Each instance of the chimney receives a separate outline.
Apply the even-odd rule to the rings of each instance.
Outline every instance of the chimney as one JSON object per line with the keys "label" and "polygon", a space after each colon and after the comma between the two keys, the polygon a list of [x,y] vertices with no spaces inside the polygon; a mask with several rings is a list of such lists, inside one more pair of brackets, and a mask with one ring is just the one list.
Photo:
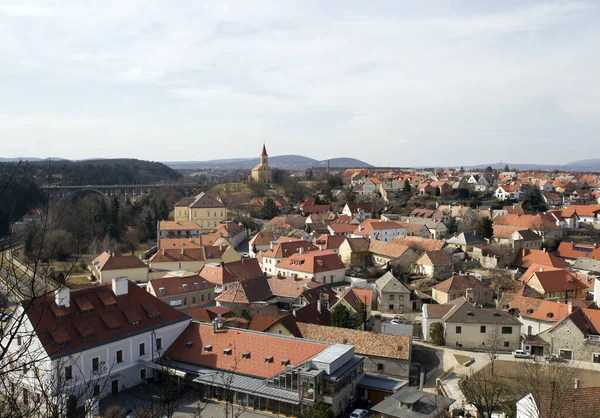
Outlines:
{"label": "chimney", "polygon": [[182,247],[181,249],[181,253],[183,256],[184,252],[184,247]]}
{"label": "chimney", "polygon": [[362,225],[359,225],[358,228],[359,231],[362,231],[363,227],[362,229]]}
{"label": "chimney", "polygon": [[119,277],[121,278],[116,278],[112,279],[112,290],[115,295],[115,296],[119,296],[128,294],[128,286],[129,282],[127,277]]}
{"label": "chimney", "polygon": [[546,253],[546,248],[543,248],[543,252]]}
{"label": "chimney", "polygon": [[222,243],[220,244],[219,245],[219,251],[222,252],[223,251],[223,247]]}
{"label": "chimney", "polygon": [[299,247],[298,252],[300,254],[302,254],[304,250],[304,249],[303,247]]}
{"label": "chimney", "polygon": [[526,255],[526,250],[524,247],[522,250],[522,257],[525,257]]}
{"label": "chimney", "polygon": [[270,250],[274,249],[273,248],[273,241],[270,241]]}
{"label": "chimney", "polygon": [[374,316],[374,319],[373,332],[378,333],[382,332],[381,331],[381,327],[382,323],[381,314],[380,315],[379,313]]}
{"label": "chimney", "polygon": [[116,256],[115,255],[114,251],[110,251],[110,256],[112,257]]}
{"label": "chimney", "polygon": [[162,255],[165,255],[165,250],[163,247],[162,251]]}
{"label": "chimney", "polygon": [[320,315],[322,311],[322,303],[320,299],[318,299],[317,302],[317,310]]}
{"label": "chimney", "polygon": [[55,291],[55,303],[60,307],[66,307],[66,308],[70,307],[70,289],[65,287],[63,287],[56,290]]}
{"label": "chimney", "polygon": [[568,300],[567,303],[568,313],[569,315],[572,314],[573,310],[573,304],[572,300]]}
{"label": "chimney", "polygon": [[320,252],[323,248],[321,244],[319,244],[318,248],[319,246],[319,250]]}
{"label": "chimney", "polygon": [[581,387],[581,379],[577,378],[575,378],[574,384],[574,388],[576,389],[580,389]]}

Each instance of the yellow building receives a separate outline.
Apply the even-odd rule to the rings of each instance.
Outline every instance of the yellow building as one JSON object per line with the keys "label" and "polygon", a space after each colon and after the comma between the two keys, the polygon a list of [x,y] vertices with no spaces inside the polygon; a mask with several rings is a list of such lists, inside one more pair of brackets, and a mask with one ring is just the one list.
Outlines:
{"label": "yellow building", "polygon": [[227,209],[221,201],[203,192],[194,197],[185,197],[175,204],[174,211],[174,221],[193,221],[199,225],[203,233],[212,231],[220,222],[227,219]]}
{"label": "yellow building", "polygon": [[266,149],[266,147],[263,143],[263,146],[260,158],[260,163],[253,168],[251,172],[251,177],[253,181],[257,182],[270,183],[271,181],[271,169],[268,164],[268,155]]}

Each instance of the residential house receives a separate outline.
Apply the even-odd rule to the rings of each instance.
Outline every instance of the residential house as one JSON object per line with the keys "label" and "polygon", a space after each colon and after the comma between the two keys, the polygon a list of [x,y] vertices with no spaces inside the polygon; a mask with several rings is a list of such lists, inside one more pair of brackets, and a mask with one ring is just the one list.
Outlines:
{"label": "residential house", "polygon": [[337,301],[336,303],[331,306],[330,310],[333,310],[338,304],[345,305],[349,309],[355,313],[361,314],[360,306],[364,304],[366,317],[364,319],[365,322],[369,320],[371,316],[372,303],[373,291],[370,289],[364,289],[353,287],[349,287]]}
{"label": "residential house", "polygon": [[[557,193],[550,191],[546,191],[542,192],[542,198],[546,205],[550,207],[559,207],[563,204],[563,200]],[[550,184],[549,182],[545,184]]]}
{"label": "residential house", "polygon": [[445,222],[441,220],[425,218],[413,217],[405,217],[403,221],[426,226],[429,231],[431,238],[438,239],[444,237],[448,234],[448,228]]}
{"label": "residential house", "polygon": [[433,210],[420,208],[416,208],[411,211],[408,221],[410,222],[415,218],[425,219],[440,220],[445,222],[449,222],[451,218],[450,213],[446,211],[439,210]]}
{"label": "residential house", "polygon": [[555,212],[549,212],[545,214],[529,215],[510,215],[494,218],[494,224],[517,226],[521,228],[528,228],[535,232],[542,237],[543,242],[551,242],[562,239],[563,233],[562,227],[558,225],[558,221],[553,214]]}
{"label": "residential house", "polygon": [[153,279],[148,282],[145,289],[151,294],[167,304],[178,309],[186,309],[198,306],[206,305],[214,302],[215,294],[215,285],[207,281],[200,277],[195,273],[179,271],[170,273],[160,278]]}
{"label": "residential house", "polygon": [[423,339],[425,341],[430,341],[431,331],[433,324],[439,323],[443,325],[443,317],[457,304],[462,303],[462,301],[466,300],[463,296],[443,304],[431,303],[423,303],[421,307],[422,313],[422,321],[421,323]]}
{"label": "residential house", "polygon": [[448,415],[448,411],[455,400],[445,396],[424,391],[408,387],[404,387],[397,392],[392,394],[370,408],[374,413],[373,418],[440,418]]}
{"label": "residential house", "polygon": [[261,253],[257,258],[261,264],[263,272],[270,274],[276,274],[276,266],[279,262],[292,255],[297,253],[301,254],[305,252],[316,250],[319,248],[303,240],[293,240],[295,241],[275,242],[271,242],[269,249]]}
{"label": "residential house", "polygon": [[450,255],[444,250],[440,250],[436,251],[424,251],[421,255],[414,263],[412,267],[412,273],[430,278],[434,278],[439,280],[447,278],[452,275],[454,264]]}
{"label": "residential house", "polygon": [[573,310],[571,314],[553,327],[539,334],[540,337],[548,343],[547,350],[547,354],[558,354],[562,359],[567,360],[588,363],[600,363],[600,310],[587,308]]}
{"label": "residential house", "polygon": [[224,238],[216,234],[205,234],[195,238],[163,238],[159,240],[157,248],[159,251],[165,249],[177,249],[181,250],[182,248],[189,249],[193,248],[197,249],[208,246],[214,246],[225,245],[230,246],[230,243]]}
{"label": "residential house", "polygon": [[563,209],[561,214],[563,217],[567,217],[575,213],[578,215],[580,222],[591,223],[595,224],[600,223],[600,205],[569,205],[567,208]]}
{"label": "residential house", "polygon": [[396,222],[407,230],[407,236],[414,236],[431,239],[432,238],[432,234],[428,227],[424,224],[405,222]]}
{"label": "residential house", "polygon": [[520,335],[521,323],[518,319],[499,309],[488,309],[476,308],[465,299],[453,306],[443,318],[446,346],[457,347],[468,349],[478,349],[495,344],[500,345],[495,348],[499,351],[511,351],[520,348]]}
{"label": "residential house", "polygon": [[342,243],[346,241],[346,237],[339,235],[328,235],[324,234],[319,236],[315,239],[314,244],[321,250],[331,250],[338,254],[339,254],[339,249]]}
{"label": "residential house", "polygon": [[506,184],[498,186],[494,194],[495,198],[502,201],[507,200],[520,200],[523,195],[522,189],[520,184]]}
{"label": "residential house", "polygon": [[396,237],[393,241],[393,243],[409,246],[416,251],[420,253],[424,251],[436,251],[445,248],[447,244],[444,240],[438,240],[419,237],[411,236],[407,236],[405,237]]}
{"label": "residential house", "polygon": [[215,286],[215,293],[220,293],[226,290],[232,286],[237,282],[258,277],[265,275],[264,274],[256,258],[248,258],[229,262],[213,263],[206,263],[198,273],[199,277],[211,283]]}
{"label": "residential house", "polygon": [[235,249],[243,240],[247,238],[247,234],[246,230],[242,225],[232,221],[221,221],[212,231],[212,233],[226,239],[229,244]]}
{"label": "residential house", "polygon": [[254,258],[259,252],[268,250],[271,246],[271,242],[275,241],[276,239],[273,231],[260,231],[250,239],[249,244],[249,256]]}
{"label": "residential house", "polygon": [[185,219],[184,220],[174,221],[158,221],[157,229],[158,241],[159,243],[162,238],[199,238],[202,234],[203,230],[197,222]]}
{"label": "residential house", "polygon": [[493,302],[494,298],[493,291],[480,280],[474,276],[467,273],[466,275],[455,274],[450,278],[432,287],[432,298],[438,303],[443,304],[458,298],[464,297],[469,301],[479,304],[485,304]]}
{"label": "residential house", "polygon": [[343,215],[351,216],[361,222],[372,217],[372,202],[354,202],[352,203],[347,203],[344,207],[342,211]]}
{"label": "residential house", "polygon": [[316,204],[316,199],[311,197],[307,199],[300,205],[300,209],[303,215],[306,216],[312,214],[325,214],[330,212],[330,206],[326,204],[319,204],[321,205]]}
{"label": "residential house", "polygon": [[561,300],[584,299],[589,289],[587,285],[578,279],[576,275],[562,269],[552,268],[551,269],[540,267],[539,269],[531,272],[531,274],[526,274],[519,279],[524,283],[526,287],[535,292],[530,292],[529,295],[549,300]]}
{"label": "residential house", "polygon": [[303,230],[305,227],[306,217],[300,216],[294,216],[289,215],[285,216],[277,216],[273,218],[263,226],[263,231],[272,231],[276,237],[288,235],[291,232],[296,229]]}
{"label": "residential house", "polygon": [[373,196],[377,191],[378,193],[382,182],[378,179],[374,177],[367,177],[364,182],[360,188],[356,190],[358,194],[365,196]]}
{"label": "residential house", "polygon": [[493,243],[508,245],[516,250],[527,249],[541,249],[542,245],[542,237],[529,229],[516,226],[504,225],[495,225],[493,227],[494,234],[492,240]]}
{"label": "residential house", "polygon": [[317,282],[329,284],[336,283],[344,281],[345,275],[345,266],[342,262],[339,255],[330,250],[323,250],[321,251],[311,251],[293,254],[279,262],[275,267],[275,274],[279,274],[283,276],[289,276],[312,279]]}
{"label": "residential house", "polygon": [[337,235],[349,237],[353,234],[357,227],[357,225],[353,224],[338,223],[335,223],[327,225],[327,229],[330,235]]}
{"label": "residential house", "polygon": [[594,418],[600,409],[600,387],[588,387],[584,388],[580,387],[580,381],[576,381],[574,388],[563,390],[559,395],[552,391],[544,392],[538,395],[538,400],[530,393],[519,400],[516,404],[516,418],[542,418],[554,416],[558,417],[583,418]]}
{"label": "residential house", "polygon": [[96,257],[88,267],[91,273],[98,282],[102,284],[110,284],[114,278],[125,277],[139,283],[144,283],[148,281],[148,274],[149,270],[147,265],[135,256],[125,256],[113,251],[107,252],[105,251]]}
{"label": "residential house", "polygon": [[211,196],[204,192],[202,192],[194,197],[185,197],[175,204],[174,211],[174,221],[193,221],[200,225],[202,232],[209,232],[221,222],[227,219],[227,209],[221,201]]}
{"label": "residential house", "polygon": [[[297,416],[302,409],[321,399],[333,409],[336,415],[343,413],[349,406],[358,384],[363,375],[363,365],[364,357],[355,355],[354,348],[349,345],[321,343],[279,335],[225,327],[217,323],[211,325],[193,322],[169,348],[164,355],[164,364],[186,380],[185,385],[194,385],[201,391],[200,396],[205,399],[223,400],[227,395],[234,405],[242,406],[245,410],[289,416]],[[224,387],[235,390],[225,392]]]}
{"label": "residential house", "polygon": [[475,232],[463,232],[445,241],[449,246],[453,246],[460,249],[465,252],[471,252],[474,246],[482,244],[487,244],[486,239],[479,235]]}
{"label": "residential house", "polygon": [[363,266],[367,259],[371,257],[371,253],[369,251],[370,243],[370,239],[362,237],[360,238],[348,238],[339,246],[338,253],[346,267],[357,266]]}
{"label": "residential house", "polygon": [[367,237],[373,240],[377,240],[385,242],[390,242],[397,236],[407,236],[407,230],[395,222],[376,220],[367,220],[360,224],[355,230],[352,237]]}
{"label": "residential house", "polygon": [[365,356],[364,367],[365,372],[405,378],[409,376],[412,344],[412,338],[408,336],[400,336],[385,334],[378,334],[366,331],[301,323],[297,323],[304,339],[315,341],[322,341],[334,344],[347,344],[353,346],[357,354]]}
{"label": "residential house", "polygon": [[546,249],[540,250],[523,248],[517,252],[513,261],[512,265],[524,269],[528,269],[534,264],[562,269],[569,268],[569,263],[556,256],[549,253]]}
{"label": "residential house", "polygon": [[578,258],[587,258],[596,260],[600,260],[600,247],[596,244],[575,243],[573,242],[562,241],[559,245],[556,251],[556,255],[568,263],[573,264]]}
{"label": "residential house", "polygon": [[241,256],[231,246],[223,245],[218,246],[210,246],[198,248],[162,249],[153,255],[149,260],[149,265],[152,271],[177,271],[182,270],[195,272],[201,270],[206,263],[211,263],[230,262],[240,260]]}
{"label": "residential house", "polygon": [[288,336],[293,337],[302,338],[302,335],[297,325],[296,320],[293,314],[289,314],[283,317],[257,316],[253,317],[248,329],[254,331]]}
{"label": "residential house", "polygon": [[408,272],[413,263],[419,258],[418,254],[408,246],[392,243],[387,243],[372,239],[369,244],[369,253],[371,254],[373,265],[380,267],[392,267],[396,270],[402,272]]}
{"label": "residential house", "polygon": [[412,311],[412,305],[410,301],[411,297],[411,291],[399,280],[394,276],[392,272],[388,272],[374,282],[377,294],[377,303],[379,311],[385,313],[394,313],[401,314],[407,311]]}
{"label": "residential house", "polygon": [[153,368],[148,366],[166,350],[189,324],[190,318],[159,300],[134,283],[124,278],[115,278],[107,285],[95,286],[73,291],[66,288],[57,289],[55,293],[33,300],[27,299],[19,303],[14,318],[18,318],[19,323],[9,324],[18,328],[17,336],[11,341],[6,341],[7,352],[2,361],[2,366],[6,373],[2,376],[4,387],[14,387],[24,408],[29,408],[44,416],[52,414],[45,407],[45,396],[57,392],[82,406],[85,400],[94,398],[99,399],[146,382],[156,376]]}
{"label": "residential house", "polygon": [[427,183],[421,183],[418,187],[419,195],[424,196],[434,196],[435,194],[436,188],[429,182],[425,182]]}

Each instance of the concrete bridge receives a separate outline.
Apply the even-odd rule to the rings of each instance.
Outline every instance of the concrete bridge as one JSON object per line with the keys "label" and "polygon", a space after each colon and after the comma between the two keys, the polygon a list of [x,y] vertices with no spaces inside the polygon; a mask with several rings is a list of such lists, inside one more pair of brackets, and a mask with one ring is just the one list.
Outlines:
{"label": "concrete bridge", "polygon": [[95,193],[105,196],[110,199],[115,196],[124,196],[129,198],[139,196],[150,192],[155,189],[167,187],[174,187],[183,188],[188,191],[197,190],[208,190],[211,185],[203,184],[137,184],[135,185],[96,185],[74,186],[46,185],[40,187],[47,195],[49,200],[54,202],[74,196],[80,193]]}

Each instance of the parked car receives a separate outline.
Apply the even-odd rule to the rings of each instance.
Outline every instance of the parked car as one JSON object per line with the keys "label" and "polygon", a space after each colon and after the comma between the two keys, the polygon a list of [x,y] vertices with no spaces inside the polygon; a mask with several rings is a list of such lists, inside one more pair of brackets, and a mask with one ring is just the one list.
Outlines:
{"label": "parked car", "polygon": [[560,356],[556,354],[552,354],[544,357],[547,362],[565,362],[566,360],[560,357]]}
{"label": "parked car", "polygon": [[368,416],[368,411],[363,409],[356,409],[350,414],[350,418],[364,418]]}
{"label": "parked car", "polygon": [[390,323],[394,325],[399,325],[404,324],[404,321],[400,319],[395,319],[395,318],[391,320]]}
{"label": "parked car", "polygon": [[512,352],[512,355],[516,358],[531,358],[532,356],[529,352],[522,350],[516,350]]}

